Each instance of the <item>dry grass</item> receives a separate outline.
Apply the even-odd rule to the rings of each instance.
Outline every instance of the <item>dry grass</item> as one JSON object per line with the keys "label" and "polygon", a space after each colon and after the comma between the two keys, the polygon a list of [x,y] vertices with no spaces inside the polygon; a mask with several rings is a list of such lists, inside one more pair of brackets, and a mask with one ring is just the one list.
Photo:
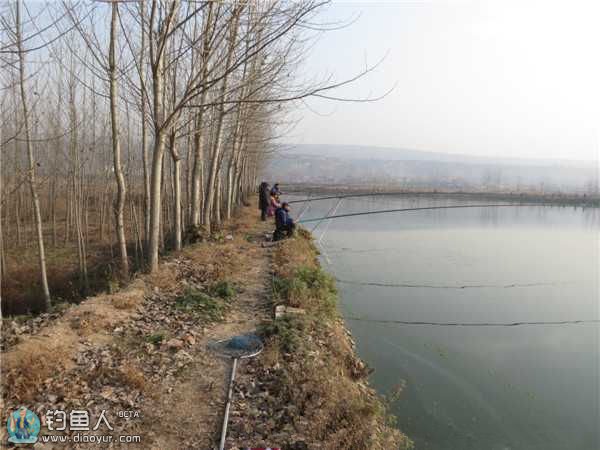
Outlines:
{"label": "dry grass", "polygon": [[9,387],[12,394],[16,396],[19,401],[26,402],[33,400],[37,393],[37,388],[42,386],[42,382],[56,374],[56,372],[69,368],[72,364],[71,355],[75,348],[76,335],[66,324],[62,323],[57,326],[46,337],[26,340],[2,356],[2,363],[3,377],[2,383],[4,387]]}
{"label": "dry grass", "polygon": [[318,262],[317,257],[318,253],[311,240],[310,236],[302,229],[297,232],[296,237],[285,241],[285,245],[279,245],[273,256],[274,268],[275,274],[281,277],[291,278],[296,270],[300,267],[308,267],[313,268],[318,267]]}
{"label": "dry grass", "polygon": [[155,287],[162,290],[167,289],[177,283],[178,275],[177,269],[174,265],[170,265],[167,263],[161,266],[160,270],[159,270],[152,274],[144,275],[144,278],[150,286]]}
{"label": "dry grass", "polygon": [[320,443],[329,450],[362,449],[411,449],[410,440],[390,424],[391,420],[382,402],[365,381],[367,372],[354,355],[347,338],[336,334],[333,330],[339,326],[322,322],[312,317],[298,317],[281,323],[276,333],[268,336],[266,348],[259,362],[264,367],[280,367],[276,386],[269,387],[269,391],[276,392],[279,404],[294,405],[295,413],[291,419],[298,434],[307,438],[307,442]]}
{"label": "dry grass", "polygon": [[112,295],[108,297],[103,297],[106,304],[120,310],[129,310],[133,309],[142,303],[144,299],[144,295],[147,288],[143,279],[138,279],[131,282],[127,288],[116,295]]}
{"label": "dry grass", "polygon": [[111,299],[111,304],[116,308],[122,310],[130,310],[136,307],[139,303],[136,298],[130,297],[120,297],[118,296]]}
{"label": "dry grass", "polygon": [[119,294],[104,294],[91,298],[77,306],[70,308],[64,316],[64,319],[69,322],[72,328],[77,330],[78,334],[85,336],[95,333],[110,331],[120,323],[126,320],[131,310],[132,310],[143,301],[145,291],[138,281]]}
{"label": "dry grass", "polygon": [[81,304],[71,306],[61,318],[43,330],[43,334],[31,336],[15,346],[9,351],[2,355],[3,385],[10,386],[11,394],[23,401],[33,400],[36,393],[36,386],[41,386],[41,382],[54,375],[72,367],[79,342],[83,338],[93,341],[104,342],[108,339],[113,328],[127,319],[129,312],[122,308],[116,308],[114,304],[128,305],[132,308],[143,300],[144,292],[139,282],[135,282],[119,295],[102,295],[92,298]]}
{"label": "dry grass", "polygon": [[143,392],[147,391],[148,385],[146,381],[146,378],[141,370],[140,370],[131,363],[127,362],[122,365],[119,371],[119,376],[122,381],[126,385],[139,390]]}

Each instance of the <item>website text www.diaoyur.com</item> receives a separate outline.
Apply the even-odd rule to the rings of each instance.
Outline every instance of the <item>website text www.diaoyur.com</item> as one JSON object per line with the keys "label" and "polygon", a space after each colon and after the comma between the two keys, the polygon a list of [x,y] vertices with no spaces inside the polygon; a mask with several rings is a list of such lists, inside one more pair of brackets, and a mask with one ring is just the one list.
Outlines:
{"label": "website text www.diaoyur.com", "polygon": [[109,435],[93,435],[76,433],[70,436],[62,435],[40,435],[39,440],[44,443],[79,443],[102,444],[107,444],[115,442],[124,443],[141,443],[141,436],[137,435],[121,435],[117,436]]}

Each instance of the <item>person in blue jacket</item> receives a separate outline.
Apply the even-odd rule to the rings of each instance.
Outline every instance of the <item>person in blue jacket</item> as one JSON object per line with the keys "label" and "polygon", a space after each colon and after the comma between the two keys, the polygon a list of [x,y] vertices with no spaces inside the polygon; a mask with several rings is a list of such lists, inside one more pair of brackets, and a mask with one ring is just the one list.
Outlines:
{"label": "person in blue jacket", "polygon": [[271,189],[270,194],[273,196],[281,196],[282,193],[280,189],[279,188],[279,184],[277,183],[275,183]]}
{"label": "person in blue jacket", "polygon": [[280,240],[286,237],[291,237],[293,234],[296,226],[294,221],[289,213],[290,209],[288,202],[283,202],[280,207],[276,210],[275,215],[276,229],[274,235],[274,241]]}

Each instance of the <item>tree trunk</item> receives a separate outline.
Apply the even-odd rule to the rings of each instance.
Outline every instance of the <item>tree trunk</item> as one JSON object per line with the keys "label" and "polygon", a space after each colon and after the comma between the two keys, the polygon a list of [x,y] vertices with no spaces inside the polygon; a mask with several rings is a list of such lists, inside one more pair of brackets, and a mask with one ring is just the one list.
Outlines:
{"label": "tree trunk", "polygon": [[47,278],[45,254],[41,213],[39,199],[36,184],[36,163],[34,159],[29,121],[29,114],[25,86],[25,55],[22,43],[21,26],[20,9],[22,0],[17,0],[16,5],[16,28],[17,48],[19,56],[19,79],[26,145],[29,164],[29,184],[33,203],[39,258],[40,274],[45,304],[47,310],[51,309],[51,301],[49,288]]}
{"label": "tree trunk", "polygon": [[[159,249],[161,233],[161,196],[163,165],[163,159],[165,147],[164,108],[164,96],[165,78],[164,63],[166,42],[169,38],[168,33],[180,3],[176,0],[170,6],[171,10],[166,19],[160,26],[161,31],[158,40],[157,53],[153,59],[152,67],[153,106],[154,128],[154,146],[152,159],[150,195],[150,236],[148,253],[149,261],[148,271],[152,273],[158,269],[159,257]],[[152,7],[153,11],[157,8],[155,0]]]}
{"label": "tree trunk", "polygon": [[174,205],[173,212],[173,225],[174,247],[176,251],[180,251],[182,247],[182,230],[181,219],[182,215],[181,210],[181,175],[180,173],[181,159],[176,147],[176,138],[174,130],[170,132],[169,142],[169,146],[172,158],[173,166],[173,201]]}
{"label": "tree trunk", "polygon": [[[201,215],[204,202],[204,192],[202,192],[204,173],[204,136],[202,132],[204,113],[204,109],[202,106],[196,115],[195,124],[196,131],[194,134],[194,158],[192,178],[192,212],[191,217],[193,226],[199,226],[201,221]],[[202,80],[206,80],[208,72],[208,67],[211,37],[214,30],[213,19],[213,2],[209,2],[205,25],[203,28],[203,40],[201,58],[200,64],[202,64]],[[199,101],[200,105],[205,104],[208,90],[204,89],[201,94]]]}
{"label": "tree trunk", "polygon": [[[0,325],[2,322],[3,317],[2,310],[2,284],[4,280],[5,274],[4,244],[3,233],[2,220],[3,222],[2,213],[2,203],[4,198],[3,194],[2,173],[2,154],[3,156],[2,147],[2,125],[0,125]],[[4,123],[3,111],[0,104],[0,124]]]}
{"label": "tree trunk", "polygon": [[117,186],[117,198],[115,204],[115,209],[116,231],[120,255],[121,274],[121,278],[125,280],[129,279],[129,265],[127,251],[127,244],[125,234],[124,215],[124,211],[126,195],[126,187],[121,164],[121,151],[119,135],[119,123],[117,103],[118,99],[116,73],[115,50],[118,3],[113,1],[112,7],[109,54],[110,101],[110,108],[112,136],[113,162],[114,170]]}
{"label": "tree trunk", "polygon": [[[215,202],[216,188],[219,167],[221,147],[223,131],[223,124],[225,112],[225,98],[227,93],[228,81],[227,73],[224,77],[221,85],[219,98],[221,102],[218,108],[218,113],[215,135],[215,139],[211,156],[211,165],[208,182],[205,202],[204,215],[204,223],[208,231],[211,229],[211,220],[213,204]],[[236,44],[239,17],[241,12],[241,8],[237,7],[233,12],[234,16],[232,19],[229,40],[229,46],[224,67],[225,71],[229,70]]]}
{"label": "tree trunk", "polygon": [[88,290],[88,283],[86,257],[86,248],[83,230],[82,216],[83,212],[83,200],[82,185],[80,173],[81,169],[80,164],[78,144],[78,138],[76,124],[77,120],[76,115],[74,78],[70,79],[69,98],[69,110],[71,133],[70,145],[71,163],[71,181],[73,193],[74,215],[74,220],[77,243],[79,270],[79,277],[80,287],[85,295]]}
{"label": "tree trunk", "polygon": [[[150,207],[150,184],[148,172],[148,159],[147,136],[146,105],[146,100],[142,92],[141,101],[141,115],[142,161],[144,192],[144,241],[146,249],[148,246],[150,230],[150,215],[149,211]],[[145,33],[142,26],[141,35],[140,62],[140,82],[145,85],[145,72],[144,65],[145,43]]]}
{"label": "tree trunk", "polygon": [[161,204],[161,189],[163,156],[165,144],[165,137],[162,131],[157,130],[156,132],[151,171],[151,177],[150,181],[151,185],[150,221],[150,236],[148,253],[149,263],[148,270],[152,273],[158,269],[159,256],[160,234]]}
{"label": "tree trunk", "polygon": [[203,136],[201,132],[202,122],[202,113],[198,113],[196,120],[196,131],[194,134],[194,157],[192,177],[192,225],[196,226],[200,226],[203,199],[202,192],[203,164],[204,154]]}

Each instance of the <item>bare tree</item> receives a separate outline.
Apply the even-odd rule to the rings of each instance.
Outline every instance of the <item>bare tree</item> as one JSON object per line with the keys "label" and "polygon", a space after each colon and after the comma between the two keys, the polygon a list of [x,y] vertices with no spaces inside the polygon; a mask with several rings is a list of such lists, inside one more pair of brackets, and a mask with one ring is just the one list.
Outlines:
{"label": "bare tree", "polygon": [[31,135],[29,111],[25,85],[26,81],[25,70],[25,57],[26,53],[24,49],[21,26],[21,4],[22,0],[17,0],[16,5],[15,35],[18,54],[19,80],[19,85],[22,110],[22,118],[24,126],[25,140],[29,165],[29,184],[34,210],[37,239],[40,274],[45,304],[48,310],[51,306],[51,300],[47,277],[45,251],[42,220],[36,181],[36,164],[33,153]]}
{"label": "bare tree", "polygon": [[126,280],[129,276],[129,264],[127,250],[127,242],[125,234],[124,216],[124,212],[126,196],[126,186],[122,168],[121,157],[121,148],[119,134],[119,119],[117,105],[117,81],[115,49],[116,45],[117,35],[118,3],[112,1],[111,12],[110,33],[109,56],[108,68],[110,88],[110,110],[112,137],[113,160],[114,170],[117,186],[117,198],[115,206],[115,217],[117,237],[119,248],[121,271],[121,277]]}
{"label": "bare tree", "polygon": [[152,0],[149,22],[149,39],[152,76],[153,108],[152,112],[154,128],[154,144],[151,173],[150,232],[148,255],[148,268],[151,273],[158,268],[161,214],[162,205],[161,198],[162,176],[166,136],[174,116],[166,117],[164,97],[166,75],[165,58],[166,50],[174,27],[180,4],[178,0],[170,2],[165,10],[162,12],[157,0]]}

